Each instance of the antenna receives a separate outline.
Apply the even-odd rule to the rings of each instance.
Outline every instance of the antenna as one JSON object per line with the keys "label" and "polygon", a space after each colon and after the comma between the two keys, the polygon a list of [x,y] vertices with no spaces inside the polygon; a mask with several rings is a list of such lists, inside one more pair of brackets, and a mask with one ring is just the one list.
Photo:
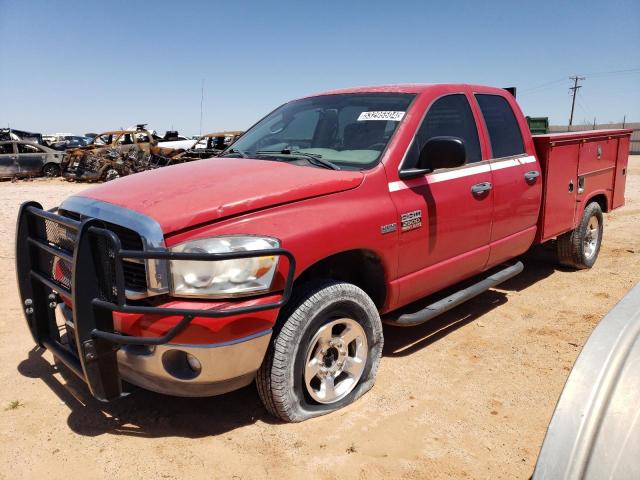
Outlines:
{"label": "antenna", "polygon": [[202,79],[201,88],[201,93],[200,114],[200,121],[199,134],[201,137],[202,133],[202,129],[203,111],[204,88],[205,78]]}

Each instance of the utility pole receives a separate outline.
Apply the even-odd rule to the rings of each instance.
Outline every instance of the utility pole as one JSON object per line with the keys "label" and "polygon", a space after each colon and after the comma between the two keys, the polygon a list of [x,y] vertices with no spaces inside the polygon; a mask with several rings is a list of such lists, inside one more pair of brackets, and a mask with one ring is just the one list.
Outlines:
{"label": "utility pole", "polygon": [[570,132],[572,124],[574,113],[575,104],[576,96],[578,89],[583,87],[578,85],[578,80],[585,80],[587,77],[581,77],[576,75],[568,78],[574,81],[574,86],[569,88],[572,90],[572,103],[568,129]]}

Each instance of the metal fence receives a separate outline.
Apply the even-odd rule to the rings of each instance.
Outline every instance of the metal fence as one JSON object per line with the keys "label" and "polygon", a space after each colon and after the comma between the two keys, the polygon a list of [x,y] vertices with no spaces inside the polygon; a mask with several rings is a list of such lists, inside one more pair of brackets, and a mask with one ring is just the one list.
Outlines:
{"label": "metal fence", "polygon": [[[585,125],[572,125],[571,131],[579,131],[605,129],[618,129],[620,128],[633,129],[630,146],[630,154],[640,154],[640,123],[636,122],[636,123],[624,123],[624,127],[622,123],[597,124],[594,126],[593,124]],[[549,129],[551,133],[560,132],[568,132],[568,126],[550,126]]]}

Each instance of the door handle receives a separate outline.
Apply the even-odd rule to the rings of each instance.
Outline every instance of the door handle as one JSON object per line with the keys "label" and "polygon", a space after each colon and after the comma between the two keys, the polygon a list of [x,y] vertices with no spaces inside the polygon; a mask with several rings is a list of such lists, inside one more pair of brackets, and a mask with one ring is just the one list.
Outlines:
{"label": "door handle", "polygon": [[474,196],[482,196],[487,193],[492,189],[492,184],[489,182],[483,182],[474,185],[471,187],[471,191]]}
{"label": "door handle", "polygon": [[529,184],[534,184],[539,176],[540,176],[540,172],[532,170],[534,171],[529,171],[524,174],[525,181]]}

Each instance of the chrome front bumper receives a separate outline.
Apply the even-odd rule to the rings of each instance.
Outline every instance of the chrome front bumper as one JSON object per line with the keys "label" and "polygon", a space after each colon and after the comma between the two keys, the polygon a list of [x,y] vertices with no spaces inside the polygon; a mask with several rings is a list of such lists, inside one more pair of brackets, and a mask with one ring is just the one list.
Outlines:
{"label": "chrome front bumper", "polygon": [[[166,344],[153,347],[123,345],[117,354],[118,366],[121,377],[131,384],[163,394],[186,397],[199,397],[212,396],[232,391],[250,384],[262,362],[271,338],[271,329],[229,342],[201,345]],[[73,322],[70,309],[63,304],[59,304],[56,309],[58,325],[64,324],[73,329]],[[195,357],[201,368],[195,370],[187,360],[187,354]]]}

